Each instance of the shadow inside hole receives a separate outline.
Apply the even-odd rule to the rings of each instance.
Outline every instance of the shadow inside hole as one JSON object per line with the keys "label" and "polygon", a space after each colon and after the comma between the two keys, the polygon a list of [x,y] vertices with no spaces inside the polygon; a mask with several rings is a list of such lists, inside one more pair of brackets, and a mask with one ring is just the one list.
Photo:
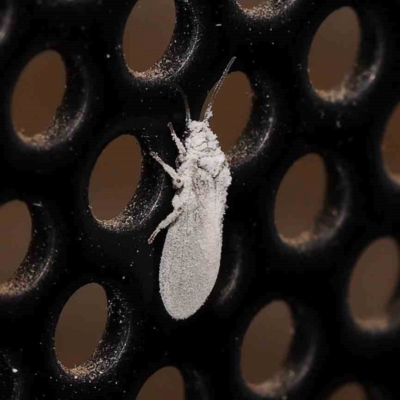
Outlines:
{"label": "shadow inside hole", "polygon": [[309,78],[315,90],[322,92],[329,91],[341,86],[347,79],[351,75],[356,64],[359,52],[361,32],[359,18],[355,11],[349,7],[343,7],[336,11],[326,18],[319,28],[314,37],[309,54],[308,59]]}
{"label": "shadow inside hole", "polygon": [[66,69],[63,61],[60,55],[54,51],[48,50],[40,53],[33,58],[25,67],[20,75],[13,92],[12,98],[11,113],[14,130],[23,137],[28,138],[38,137],[44,135],[57,134],[58,129],[56,124],[61,122],[54,119],[58,108],[61,106],[65,91],[66,85]]}
{"label": "shadow inside hole", "polygon": [[348,298],[350,309],[354,319],[364,327],[369,329],[382,328],[387,326],[392,313],[391,306],[397,307],[394,296],[399,280],[399,247],[397,242],[393,238],[386,237],[377,240],[369,245],[362,253],[358,259],[351,276]]}
{"label": "shadow inside hole", "polygon": [[136,400],[152,400],[156,399],[185,400],[185,390],[184,381],[182,375],[177,368],[168,366],[170,367],[165,367],[159,370],[149,377],[141,388]]}
{"label": "shadow inside hole", "polygon": [[387,171],[396,181],[400,181],[400,160],[399,153],[398,149],[400,148],[400,105],[397,105],[393,111],[386,126],[386,128],[383,136],[382,147],[382,152],[384,165]]}
{"label": "shadow inside hole", "polygon": [[327,185],[327,174],[325,165],[321,156],[313,153],[305,156],[296,161],[287,172],[280,184],[275,201],[275,224],[280,237],[292,244],[302,244],[306,241],[315,240],[314,232],[324,207],[325,197]]}
{"label": "shadow inside hole", "polygon": [[[232,72],[226,78],[214,102],[212,110],[214,115],[209,120],[211,129],[218,137],[222,150],[226,153],[236,144],[248,122],[251,112],[252,100],[253,92],[249,81],[245,74],[241,72]],[[201,115],[203,115],[215,87],[214,85],[207,97],[204,103]]]}
{"label": "shadow inside hole", "polygon": [[57,326],[55,338],[55,348],[58,360],[67,368],[73,368],[82,364],[89,360],[94,353],[103,336],[107,320],[107,298],[104,290],[99,284],[88,284],[77,291],[72,295],[62,310]]}
{"label": "shadow inside hole", "polygon": [[90,178],[89,193],[89,202],[93,215],[100,220],[109,220],[120,214],[131,200],[134,195],[140,180],[142,157],[139,143],[135,137],[130,135],[123,135],[110,142],[100,155],[95,165]]}
{"label": "shadow inside hole", "polygon": [[368,398],[365,391],[362,386],[356,383],[349,383],[336,390],[332,395],[328,397],[328,400],[368,400]]}
{"label": "shadow inside hole", "polygon": [[242,344],[241,355],[241,368],[244,379],[253,387],[262,386],[266,389],[270,382],[274,381],[276,376],[281,374],[290,349],[293,336],[293,323],[291,311],[287,304],[282,301],[275,301],[258,312],[251,322],[247,330]]}
{"label": "shadow inside hole", "polygon": [[5,282],[12,278],[12,277],[25,258],[27,254],[31,240],[32,224],[30,213],[26,204],[20,201],[12,201],[0,206],[0,257],[1,261],[0,268],[0,284]]}
{"label": "shadow inside hole", "polygon": [[173,0],[166,0],[162,1],[156,0],[138,0],[130,14],[125,27],[123,39],[123,50],[126,63],[128,67],[133,71],[141,73],[151,68],[160,60],[167,49],[172,38],[175,24],[175,6]]}

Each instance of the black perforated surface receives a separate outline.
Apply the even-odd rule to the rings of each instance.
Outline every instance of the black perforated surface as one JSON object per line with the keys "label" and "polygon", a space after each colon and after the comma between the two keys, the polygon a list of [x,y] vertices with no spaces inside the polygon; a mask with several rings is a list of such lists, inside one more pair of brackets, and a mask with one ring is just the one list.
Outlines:
{"label": "black perforated surface", "polygon": [[[187,399],[324,399],[339,384],[353,380],[365,385],[371,399],[400,399],[397,362],[399,358],[400,328],[395,319],[381,329],[367,329],[354,322],[347,303],[347,292],[352,266],[363,248],[374,239],[386,235],[400,236],[400,190],[383,169],[380,151],[381,134],[386,120],[399,98],[400,68],[400,4],[397,0],[331,1],[293,0],[271,1],[252,12],[243,11],[234,0],[176,0],[177,22],[172,45],[158,66],[146,74],[134,74],[126,68],[121,47],[124,25],[135,1],[117,0],[3,0],[0,5],[0,66],[1,202],[19,198],[29,204],[35,231],[28,256],[14,278],[0,288],[0,383],[0,399],[134,399],[144,382],[154,371],[165,365],[176,365],[184,375]],[[163,239],[149,247],[146,239],[170,209],[172,185],[148,154],[151,149],[172,164],[177,153],[166,125],[171,120],[180,134],[184,129],[184,107],[174,84],[179,83],[187,95],[196,118],[207,94],[232,56],[238,56],[232,69],[244,72],[251,82],[255,98],[250,123],[230,157],[234,177],[228,200],[221,270],[215,289],[204,307],[194,316],[182,322],[172,321],[163,308],[158,289],[158,268]],[[58,51],[67,67],[67,91],[54,127],[40,137],[24,140],[13,129],[10,113],[12,91],[23,68],[32,57],[46,48]],[[326,206],[315,233],[300,243],[287,243],[279,237],[274,224],[274,198],[281,179],[294,160],[312,151],[322,155],[327,166],[329,182]],[[307,58],[312,39],[320,23],[333,11],[346,4],[355,8],[360,18],[362,33],[361,55],[353,75],[335,95],[321,96],[313,90],[307,75]],[[242,338],[253,316],[262,307],[276,298],[289,302],[294,318],[295,337],[282,378],[269,386],[252,388],[241,378],[240,353]],[[88,205],[88,179],[99,154],[111,140],[126,131],[136,135],[143,151],[143,169],[139,189],[126,211],[116,219],[106,223],[95,220]],[[92,281],[105,287],[110,307],[105,337],[91,361],[74,370],[66,370],[57,361],[54,349],[55,328],[62,308],[74,291]]]}

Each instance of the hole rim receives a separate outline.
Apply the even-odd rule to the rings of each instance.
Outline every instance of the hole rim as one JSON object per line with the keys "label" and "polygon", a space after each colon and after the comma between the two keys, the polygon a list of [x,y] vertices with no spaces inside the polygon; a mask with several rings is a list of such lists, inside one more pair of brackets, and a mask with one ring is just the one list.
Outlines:
{"label": "hole rim", "polygon": [[[320,23],[313,26],[309,33],[309,38],[304,50],[304,58],[302,63],[304,74],[302,78],[307,84],[307,88],[306,92],[310,93],[315,102],[325,104],[348,106],[353,105],[376,87],[381,75],[382,68],[385,58],[384,34],[381,27],[381,23],[372,9],[364,8],[357,4],[345,5],[330,7],[326,9],[319,19]],[[337,84],[329,90],[319,90],[313,85],[309,71],[309,57],[314,39],[318,33],[319,29],[329,17],[330,18],[336,11],[348,8],[356,15],[358,22],[358,27],[360,40],[353,67],[347,72],[341,82]]]}
{"label": "hole rim", "polygon": [[189,62],[193,55],[199,47],[199,38],[201,29],[197,16],[199,12],[196,5],[185,0],[170,0],[174,2],[175,16],[175,21],[174,28],[169,43],[159,59],[148,68],[143,71],[137,71],[130,67],[126,61],[124,49],[125,45],[124,37],[127,24],[130,16],[136,6],[137,2],[134,4],[123,23],[123,28],[119,40],[122,50],[122,60],[126,70],[130,76],[143,81],[158,81],[162,82],[181,73],[188,68]]}
{"label": "hole rim", "polygon": [[[171,143],[167,144],[167,136],[163,133],[158,137],[146,134],[148,122],[138,121],[135,130],[129,123],[119,127],[110,129],[102,136],[102,140],[90,153],[80,179],[77,190],[77,195],[82,201],[81,205],[76,210],[88,224],[110,232],[129,232],[136,231],[143,235],[143,226],[153,225],[155,214],[159,215],[161,203],[166,205],[166,199],[170,190],[165,184],[167,177],[157,169],[158,165],[149,154],[150,150],[157,152],[161,158],[166,159],[165,154]],[[106,147],[117,138],[125,135],[133,135],[141,149],[141,174],[134,195],[122,211],[116,216],[109,220],[100,220],[92,213],[89,200],[89,191],[90,179],[97,161]],[[150,126],[156,132],[168,130],[167,124],[153,122]],[[147,228],[149,233],[151,228]]]}
{"label": "hole rim", "polygon": [[[332,152],[306,146],[303,150],[297,151],[289,156],[281,165],[280,173],[276,175],[274,186],[274,195],[272,200],[271,219],[276,243],[291,251],[303,253],[308,252],[318,252],[334,241],[335,237],[339,237],[341,233],[349,222],[349,213],[351,209],[351,187],[349,177],[340,156]],[[275,207],[279,189],[284,179],[296,163],[310,155],[317,155],[320,159],[324,167],[326,185],[321,209],[315,217],[315,221],[313,225],[306,235],[302,234],[294,238],[286,238],[281,235],[275,221]]]}
{"label": "hole rim", "polygon": [[21,201],[27,207],[31,220],[31,239],[25,257],[9,279],[0,284],[0,298],[23,298],[25,294],[31,293],[41,285],[51,274],[52,267],[55,261],[55,256],[59,234],[53,223],[53,219],[44,201],[31,199],[25,200],[21,198],[13,197],[5,201],[3,201],[0,206],[9,202],[16,201]]}
{"label": "hole rim", "polygon": [[[255,391],[259,391],[267,382],[274,381],[278,377],[282,376],[287,361],[294,335],[292,312],[288,304],[281,300],[273,300],[257,312],[253,317],[250,324],[247,329],[242,341],[241,348],[241,363],[240,367],[242,375],[242,379]],[[272,373],[269,373],[267,377],[258,382],[252,380],[249,376],[251,374],[245,372],[246,368],[244,368],[243,362],[245,351],[244,346],[249,347],[250,339],[246,337],[257,318],[258,322],[261,318],[261,315],[267,311],[271,312],[271,307],[275,307],[273,306],[284,307],[284,317],[289,316],[289,321],[288,338],[282,347],[283,352],[280,352],[283,356],[279,366],[273,369]],[[277,319],[281,319],[283,317],[280,312]],[[265,344],[268,344],[268,339],[264,337]],[[252,351],[256,353],[258,349]],[[275,336],[273,332],[271,336]],[[264,366],[260,369],[264,370]],[[271,320],[268,320],[270,323],[271,326]],[[265,316],[263,319],[266,320]]]}
{"label": "hole rim", "polygon": [[186,382],[185,375],[184,373],[178,365],[174,363],[166,363],[164,362],[157,366],[150,368],[143,373],[143,377],[140,381],[140,383],[135,391],[135,393],[132,398],[136,400],[139,399],[139,396],[142,390],[149,380],[159,373],[160,371],[171,368],[172,369],[179,374],[182,385],[183,392],[183,396],[182,400],[188,399],[188,386]]}
{"label": "hole rim", "polygon": [[[61,107],[66,93],[66,81],[67,75],[66,66],[61,54],[53,49],[46,49],[34,55],[24,66],[18,77],[13,89],[11,98],[10,111],[12,126],[13,130],[18,137],[26,143],[45,147],[50,142],[54,141],[54,135],[51,131],[55,129],[58,111]],[[39,74],[35,74],[30,73],[39,65],[52,70],[56,72],[55,80],[57,80],[62,88],[61,96],[57,100],[55,95],[49,96],[55,98],[47,102],[46,110],[54,109],[52,117],[47,118],[41,129],[37,130],[31,129],[28,124],[22,124],[21,109],[27,108],[27,104],[19,105],[22,93],[26,92],[26,87],[33,82],[38,80],[38,75],[40,80],[46,80],[46,69]],[[41,103],[40,95],[34,101]]]}
{"label": "hole rim", "polygon": [[323,399],[332,400],[332,396],[336,394],[337,391],[348,385],[352,385],[359,386],[365,395],[365,400],[380,400],[388,397],[383,394],[386,391],[374,383],[368,382],[355,376],[347,376],[345,377],[340,377],[339,379],[335,379],[335,382],[331,382],[328,387],[323,389],[321,396]]}
{"label": "hole rim", "polygon": [[[48,370],[55,378],[64,380],[73,391],[80,387],[83,382],[89,381],[95,383],[99,383],[103,381],[105,375],[117,375],[117,370],[121,368],[121,364],[130,342],[132,318],[133,311],[130,308],[128,300],[125,297],[121,288],[114,283],[102,280],[103,279],[80,279],[76,281],[62,293],[62,297],[57,305],[57,311],[52,314],[51,328],[48,339],[52,345],[47,348],[50,355],[51,364],[56,367]],[[59,321],[63,310],[73,295],[83,288],[91,284],[95,284],[100,286],[104,291],[107,301],[107,317],[102,336],[96,347],[89,358],[81,364],[73,368],[68,368],[59,360],[56,350],[56,333]],[[140,334],[140,327],[137,334]]]}
{"label": "hole rim", "polygon": [[[78,52],[72,55],[72,50],[67,48],[67,44],[50,42],[46,44],[31,43],[30,47],[16,60],[14,69],[8,79],[5,94],[5,113],[4,118],[7,123],[5,131],[6,147],[12,153],[23,153],[15,157],[26,159],[27,156],[33,157],[39,166],[47,162],[42,160],[45,154],[52,155],[51,162],[60,158],[53,155],[54,151],[68,153],[67,162],[71,157],[71,152],[80,132],[86,123],[90,105],[89,94],[93,92],[88,72],[85,63],[85,57]],[[12,101],[19,77],[24,73],[27,66],[38,56],[47,52],[55,52],[62,60],[64,67],[66,82],[66,86],[62,100],[54,115],[54,120],[46,130],[50,130],[58,123],[62,124],[63,120],[68,120],[64,129],[56,135],[49,135],[46,131],[36,133],[31,137],[22,136],[15,130],[12,115]]]}
{"label": "hole rim", "polygon": [[[96,158],[95,163],[91,169],[88,186],[87,187],[87,206],[93,218],[96,222],[104,227],[114,227],[124,225],[123,221],[132,218],[130,214],[132,203],[134,203],[140,189],[143,174],[144,152],[140,143],[137,137],[134,133],[127,133],[125,134],[120,134],[108,141]],[[114,216],[107,219],[103,219],[96,215],[93,209],[90,192],[91,192],[92,178],[98,163],[105,152],[111,144],[123,137],[133,138],[134,142],[132,146],[138,146],[140,155],[140,164],[139,168],[140,172],[134,191],[120,211]],[[133,187],[135,182],[132,182]],[[130,143],[128,147],[131,147]]]}
{"label": "hole rim", "polygon": [[[276,295],[259,302],[252,307],[252,312],[244,315],[241,324],[242,326],[239,335],[234,335],[235,344],[232,348],[236,348],[235,363],[237,366],[235,372],[236,377],[235,382],[239,383],[239,391],[248,396],[274,397],[295,395],[304,386],[306,381],[313,379],[313,370],[317,368],[316,363],[317,358],[321,357],[321,347],[320,328],[313,311],[299,299],[295,299],[284,295]],[[276,301],[284,302],[290,311],[293,331],[292,339],[288,347],[287,356],[280,369],[268,380],[260,384],[254,384],[246,380],[242,374],[241,359],[241,353],[245,335],[254,319],[263,309]],[[236,338],[239,337],[239,346]]]}
{"label": "hole rim", "polygon": [[[391,167],[392,162],[388,162],[388,155],[386,155],[385,150],[387,138],[389,136],[398,135],[391,126],[391,125],[395,123],[391,120],[396,119],[400,120],[400,101],[396,101],[391,105],[387,115],[384,119],[382,123],[382,127],[380,131],[379,140],[373,143],[375,149],[377,147],[377,152],[376,157],[378,166],[382,175],[384,176],[384,180],[388,180],[390,183],[390,185],[394,185],[395,187],[399,188],[400,184],[400,163],[399,165],[398,172],[394,171]],[[396,130],[399,131],[400,127]]]}
{"label": "hole rim", "polygon": [[357,382],[350,382],[350,381],[338,386],[330,392],[329,396],[326,398],[329,400],[335,400],[335,396],[339,395],[340,392],[348,387],[354,386],[358,388],[359,388],[361,396],[365,397],[365,400],[368,400],[368,394],[365,387],[359,383]]}
{"label": "hole rim", "polygon": [[[54,342],[54,350],[56,354],[57,362],[65,369],[77,375],[79,370],[82,369],[92,361],[94,355],[100,346],[104,335],[109,313],[108,308],[108,299],[105,291],[103,287],[95,283],[88,283],[78,289],[68,298],[59,315],[56,326]],[[90,305],[97,304],[99,308],[89,313],[92,314],[98,314],[100,323],[94,323],[97,329],[92,331],[90,337],[85,338],[85,345],[80,354],[70,360],[68,356],[69,353],[75,353],[74,348],[76,345],[77,340],[70,341],[75,334],[65,335],[66,326],[82,327],[77,320],[83,320],[89,317],[88,307],[87,306],[90,301]],[[75,307],[79,303],[87,303],[80,307]],[[97,299],[96,303],[89,299]],[[70,320],[68,325],[64,320]],[[81,357],[83,352],[86,357]],[[100,339],[95,341],[99,335]]]}
{"label": "hole rim", "polygon": [[[395,316],[389,308],[400,302],[400,238],[391,232],[387,234],[381,234],[371,237],[359,244],[351,259],[346,279],[345,289],[342,295],[342,300],[345,306],[345,312],[346,318],[357,332],[367,335],[378,336],[376,335],[384,336],[390,334],[391,332],[400,330],[400,316]],[[388,239],[396,245],[398,262],[397,269],[398,276],[397,282],[385,308],[388,308],[386,316],[367,318],[359,318],[354,315],[350,302],[350,290],[355,269],[359,261],[372,246],[384,239]]]}
{"label": "hole rim", "polygon": [[237,175],[238,171],[248,168],[254,169],[254,164],[258,164],[273,145],[278,138],[273,132],[277,124],[277,105],[274,96],[274,85],[269,83],[269,80],[261,70],[255,70],[251,72],[245,71],[248,69],[243,65],[237,65],[242,62],[237,59],[234,64],[231,72],[240,72],[245,76],[250,85],[251,95],[251,102],[249,115],[247,122],[235,143],[226,153],[226,157],[233,175]]}
{"label": "hole rim", "polygon": [[[252,112],[254,94],[249,79],[245,73],[241,71],[231,71],[226,77],[220,91],[215,99],[212,110],[213,114],[209,120],[211,130],[217,135],[220,146],[227,158],[231,157],[234,153],[235,148],[242,137],[242,135],[249,123]],[[246,101],[237,101],[239,113],[242,109],[246,111],[246,115],[245,122],[238,133],[236,136],[235,134],[236,140],[231,142],[228,148],[225,148],[221,139],[218,134],[219,128],[214,129],[213,122],[218,114],[218,109],[217,111],[214,104],[218,102],[225,87],[228,87],[227,82],[232,78],[238,80],[241,87],[244,83],[246,87],[246,92],[234,93],[234,97],[240,100],[246,100]],[[208,93],[204,101],[201,112],[201,118],[203,120],[206,107],[215,88],[216,82]],[[221,131],[225,132],[229,132],[228,128],[224,128],[225,123],[220,121],[218,122],[222,127]],[[235,90],[234,86],[230,84],[234,92]],[[247,104],[247,99],[248,96],[249,102]],[[238,86],[237,82],[235,86]],[[219,108],[223,108],[220,105]],[[226,138],[229,135],[225,135]]]}

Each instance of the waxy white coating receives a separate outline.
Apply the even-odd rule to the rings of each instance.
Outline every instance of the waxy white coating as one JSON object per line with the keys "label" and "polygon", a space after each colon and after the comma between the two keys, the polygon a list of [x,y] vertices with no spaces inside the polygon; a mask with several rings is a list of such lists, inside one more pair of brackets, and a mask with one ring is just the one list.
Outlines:
{"label": "waxy white coating", "polygon": [[218,83],[208,107],[203,121],[192,121],[187,109],[187,128],[189,135],[184,144],[179,140],[170,124],[171,133],[179,151],[179,156],[177,160],[178,167],[176,171],[153,153],[153,157],[161,164],[166,172],[172,177],[174,186],[177,191],[172,201],[174,211],[162,221],[149,239],[150,244],[161,229],[169,227],[164,245],[161,259],[159,276],[160,292],[165,308],[174,319],[185,319],[194,314],[204,303],[213,289],[218,275],[221,257],[223,221],[226,206],[227,190],[231,183],[231,176],[228,162],[221,148],[217,137],[211,130],[208,122],[212,115],[211,108],[214,99],[234,60],[232,59]]}

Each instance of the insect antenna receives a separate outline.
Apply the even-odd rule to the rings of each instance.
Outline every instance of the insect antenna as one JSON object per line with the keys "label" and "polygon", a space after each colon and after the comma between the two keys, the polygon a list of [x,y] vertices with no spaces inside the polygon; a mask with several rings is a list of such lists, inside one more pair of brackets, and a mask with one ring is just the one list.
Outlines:
{"label": "insect antenna", "polygon": [[214,90],[209,101],[206,109],[204,114],[203,121],[207,121],[212,115],[212,107],[216,97],[222,86],[226,77],[228,74],[230,69],[236,58],[237,57],[233,57],[230,61],[225,69]]}
{"label": "insect antenna", "polygon": [[191,116],[189,104],[188,99],[182,88],[178,85],[176,85],[176,88],[181,95],[182,96],[185,108],[186,118],[186,127],[188,126],[191,121]]}

